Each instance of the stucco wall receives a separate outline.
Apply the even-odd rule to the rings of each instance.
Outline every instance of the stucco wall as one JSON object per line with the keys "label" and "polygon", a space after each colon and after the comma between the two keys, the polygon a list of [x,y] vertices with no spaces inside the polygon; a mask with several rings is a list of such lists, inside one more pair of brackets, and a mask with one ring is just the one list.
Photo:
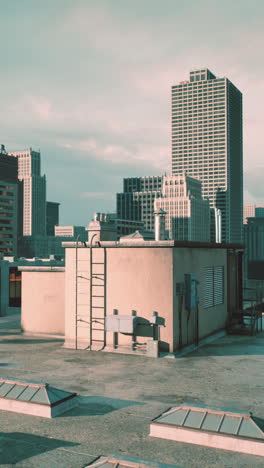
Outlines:
{"label": "stucco wall", "polygon": [[[113,309],[117,309],[120,315],[131,315],[134,309],[138,315],[148,319],[155,311],[166,320],[166,327],[161,327],[160,339],[172,347],[172,308],[173,304],[172,289],[172,249],[166,248],[143,248],[107,248],[106,253],[106,314],[113,315]],[[89,337],[90,279],[90,248],[78,249],[77,257],[78,271],[77,287],[78,291],[77,311],[78,321],[78,348],[87,348],[90,343]],[[66,251],[66,273],[65,278],[66,290],[65,319],[65,347],[75,347],[76,289],[76,249],[69,247]],[[94,248],[93,253],[93,261],[99,263],[104,260],[104,248]],[[131,336],[119,334],[119,345],[129,345],[131,341]],[[109,332],[106,335],[106,344],[110,346],[113,342],[113,333]],[[93,288],[93,294],[101,296],[103,287]],[[103,265],[95,265],[94,272],[103,273]],[[93,304],[99,306],[103,301],[99,298],[94,298]],[[94,311],[94,316],[100,316],[100,309]],[[144,338],[139,338],[139,342],[146,342]],[[102,334],[98,333],[100,339]],[[96,280],[99,285],[100,280]]]}
{"label": "stucco wall", "polygon": [[[218,330],[225,328],[227,319],[227,253],[225,249],[187,248],[174,248],[174,329],[175,345],[177,345],[179,338],[179,302],[176,293],[176,283],[184,282],[184,273],[196,273],[198,282],[198,290],[199,304],[198,308],[199,318],[199,335],[200,339],[209,335]],[[203,308],[204,280],[205,282],[204,269],[211,266],[224,266],[224,302],[223,304],[208,308]],[[187,337],[187,312],[183,301],[182,314],[182,341],[183,345],[194,343],[195,335],[195,312],[193,309],[191,312],[188,325],[188,340]]]}
{"label": "stucco wall", "polygon": [[22,271],[22,296],[21,319],[21,325],[24,332],[30,333],[59,334],[64,335],[64,326],[65,320],[64,316],[65,310],[65,275],[63,271],[47,271],[43,272],[37,271]]}
{"label": "stucco wall", "polygon": [[[130,315],[132,310],[136,311],[138,316],[149,319],[154,312],[158,312],[159,316],[165,319],[165,327],[160,327],[160,340],[170,346],[171,352],[173,347],[173,296],[172,292],[173,276],[172,248],[119,248],[119,249],[107,249],[107,314],[112,314],[114,309],[118,310],[119,314]],[[131,343],[131,337],[120,334],[119,339],[119,344]],[[108,339],[111,344],[112,341],[112,334],[108,332]],[[142,337],[137,340],[143,342],[147,340]]]}

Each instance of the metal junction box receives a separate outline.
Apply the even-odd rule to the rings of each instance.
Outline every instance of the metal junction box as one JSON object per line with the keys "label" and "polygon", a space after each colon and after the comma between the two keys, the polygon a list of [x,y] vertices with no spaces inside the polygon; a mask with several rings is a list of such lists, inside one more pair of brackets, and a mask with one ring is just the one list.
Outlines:
{"label": "metal junction box", "polygon": [[136,326],[137,326],[138,319],[136,316],[116,315],[107,315],[106,318],[106,331],[111,332],[118,333],[130,334],[134,334]]}

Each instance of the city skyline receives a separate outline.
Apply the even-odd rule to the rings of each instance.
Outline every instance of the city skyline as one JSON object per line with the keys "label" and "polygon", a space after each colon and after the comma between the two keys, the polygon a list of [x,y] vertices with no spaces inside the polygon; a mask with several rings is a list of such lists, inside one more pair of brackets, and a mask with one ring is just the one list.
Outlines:
{"label": "city skyline", "polygon": [[[211,69],[219,76],[226,76],[242,91],[244,98],[244,139],[245,201],[263,205],[263,194],[261,182],[262,156],[260,146],[263,119],[261,105],[264,90],[262,74],[263,66],[257,54],[262,33],[261,18],[264,7],[261,1],[240,3],[240,13],[238,22],[236,6],[224,1],[219,5],[206,2],[190,2],[187,6],[173,1],[157,2],[143,1],[124,6],[124,2],[102,1],[98,2],[70,1],[47,2],[43,5],[27,0],[22,5],[17,0],[2,7],[1,23],[3,67],[1,94],[2,110],[1,116],[2,138],[9,152],[31,148],[41,151],[43,170],[48,179],[47,198],[61,203],[61,224],[88,224],[93,211],[112,211],[115,205],[115,194],[120,191],[123,177],[158,175],[170,170],[170,87],[188,76],[190,71],[204,67]],[[151,3],[151,19],[149,14]]]}

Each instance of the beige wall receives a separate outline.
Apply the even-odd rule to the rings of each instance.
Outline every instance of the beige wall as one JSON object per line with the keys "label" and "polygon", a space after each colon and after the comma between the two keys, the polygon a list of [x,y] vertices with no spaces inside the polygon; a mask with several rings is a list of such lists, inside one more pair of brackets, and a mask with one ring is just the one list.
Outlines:
{"label": "beige wall", "polygon": [[23,331],[28,333],[59,334],[64,335],[65,283],[65,276],[64,272],[48,271],[43,272],[39,271],[22,271],[22,296],[21,319],[21,324]]}
{"label": "beige wall", "polygon": [[[161,327],[160,339],[172,347],[172,308],[173,304],[172,291],[172,249],[166,248],[107,248],[106,253],[106,314],[113,315],[113,309],[117,309],[120,315],[131,315],[134,309],[138,315],[148,319],[155,311],[166,320],[166,327]],[[89,332],[89,326],[90,318],[89,314],[90,300],[90,248],[80,248],[77,255],[78,273],[78,302],[77,306],[78,314],[78,348],[86,348],[90,345]],[[76,248],[66,248],[66,274],[65,278],[66,284],[65,329],[65,347],[75,347],[76,289]],[[93,248],[93,261],[100,263],[104,260],[104,248]],[[131,344],[131,336],[119,334],[119,345]],[[107,344],[111,345],[113,341],[113,333],[109,332],[106,335]],[[96,265],[93,272],[103,273],[103,265]],[[99,286],[93,290],[94,295],[101,295],[103,288]],[[99,306],[103,303],[102,299],[95,298],[93,304]],[[99,318],[101,311],[96,309],[93,314]],[[98,339],[102,338],[102,333],[98,332]],[[140,343],[147,340],[139,338]],[[95,281],[100,285],[100,280]]]}
{"label": "beige wall", "polygon": [[[173,252],[171,248],[113,248],[107,250],[107,314],[112,314],[114,309],[118,310],[121,315],[131,315],[131,311],[134,309],[139,317],[150,318],[154,311],[160,316],[165,319],[165,327],[160,327],[160,337],[161,341],[169,345],[171,352],[173,347],[173,296],[172,292],[173,276],[173,267],[172,254]],[[131,338],[125,335],[119,334],[119,344],[131,343]],[[108,333],[108,342],[112,343],[112,333]],[[144,338],[138,338],[138,342],[145,342]]]}

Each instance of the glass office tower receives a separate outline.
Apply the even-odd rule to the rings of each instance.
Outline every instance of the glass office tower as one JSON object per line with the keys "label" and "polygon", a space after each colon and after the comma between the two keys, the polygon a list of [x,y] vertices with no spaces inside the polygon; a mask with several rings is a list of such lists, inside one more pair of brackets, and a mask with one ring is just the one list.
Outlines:
{"label": "glass office tower", "polygon": [[212,216],[211,221],[211,240],[215,242],[215,231],[214,208],[220,209],[222,216],[222,242],[242,242],[243,206],[243,159],[242,136],[242,93],[226,78],[217,78],[207,69],[190,72],[190,81],[183,81],[172,87],[172,175],[184,173],[202,181],[202,198],[209,198]]}

